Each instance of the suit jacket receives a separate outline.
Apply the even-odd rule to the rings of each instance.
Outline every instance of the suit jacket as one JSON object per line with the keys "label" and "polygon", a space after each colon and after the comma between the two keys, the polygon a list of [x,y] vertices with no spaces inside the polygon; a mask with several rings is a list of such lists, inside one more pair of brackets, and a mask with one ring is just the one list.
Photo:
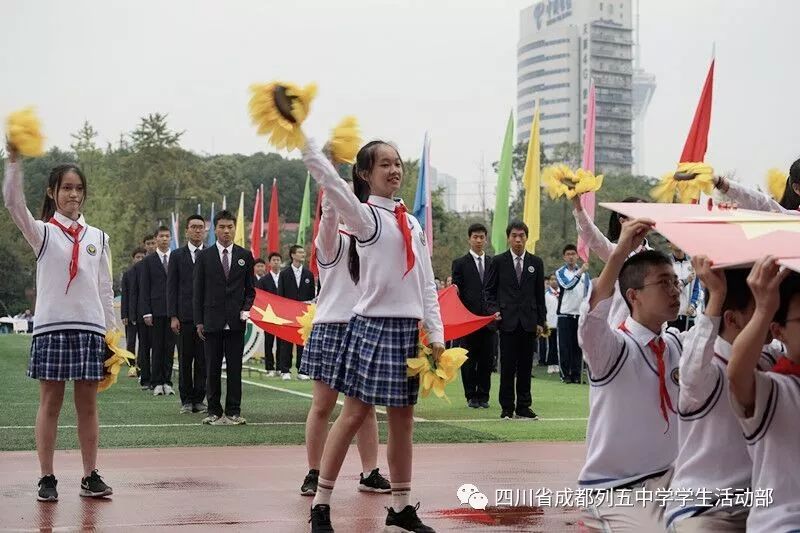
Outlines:
{"label": "suit jacket", "polygon": [[[173,251],[170,256],[167,277],[167,312],[169,317],[176,317],[182,322],[193,322],[193,278],[194,266],[188,244]],[[197,258],[203,250],[196,251]]]}
{"label": "suit jacket", "polygon": [[491,314],[489,308],[486,296],[486,285],[489,279],[492,262],[492,257],[484,254],[483,258],[484,266],[484,276],[482,281],[471,252],[452,261],[452,282],[458,287],[459,297],[466,308],[474,314],[485,316]]}
{"label": "suit jacket", "polygon": [[240,319],[241,311],[249,311],[255,298],[255,292],[252,275],[254,260],[251,252],[237,245],[232,246],[229,276],[225,278],[218,247],[214,245],[199,253],[196,260],[193,280],[193,315],[195,324],[202,324],[207,332],[221,332],[227,324],[231,330],[245,330],[245,323]]}
{"label": "suit jacket", "polygon": [[268,273],[260,279],[256,281],[255,285],[257,289],[258,288],[277,295],[278,288],[272,276],[271,272],[268,271]]}
{"label": "suit jacket", "polygon": [[[161,261],[160,255],[157,251],[145,257],[140,263],[139,278],[139,307],[138,311],[140,317],[150,314],[154,317],[168,317],[166,299],[167,273]],[[173,257],[172,254],[170,254],[170,263]]]}
{"label": "suit jacket", "polygon": [[523,265],[521,282],[517,281],[512,254],[510,250],[494,257],[486,290],[489,308],[493,312],[498,311],[502,314],[499,326],[500,331],[513,332],[519,324],[525,332],[535,332],[537,325],[544,326],[546,319],[546,308],[544,294],[544,269],[543,262],[538,256],[525,252],[523,258]]}
{"label": "suit jacket", "polygon": [[316,287],[313,275],[310,270],[303,266],[301,276],[299,289],[298,288],[293,270],[291,264],[280,272],[277,290],[278,295],[295,300],[302,301],[309,301],[314,299],[316,295]]}
{"label": "suit jacket", "polygon": [[128,313],[128,319],[134,323],[138,323],[142,315],[139,310],[139,295],[140,291],[139,286],[140,276],[143,260],[129,267],[129,286]]}
{"label": "suit jacket", "polygon": [[123,274],[121,280],[121,298],[120,307],[121,319],[128,319],[136,323],[136,307],[131,299],[132,295],[131,293],[133,282],[135,279],[135,265],[131,265]]}

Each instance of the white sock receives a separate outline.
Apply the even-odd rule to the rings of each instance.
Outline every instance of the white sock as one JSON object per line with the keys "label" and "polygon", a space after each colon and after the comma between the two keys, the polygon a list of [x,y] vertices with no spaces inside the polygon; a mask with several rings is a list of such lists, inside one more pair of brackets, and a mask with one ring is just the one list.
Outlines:
{"label": "white sock", "polygon": [[370,475],[375,468],[364,471],[364,472],[361,473],[362,476],[365,480]]}
{"label": "white sock", "polygon": [[313,502],[312,507],[318,505],[330,505],[331,495],[334,487],[335,481],[327,480],[318,477],[318,484],[316,493]]}
{"label": "white sock", "polygon": [[391,483],[392,495],[392,507],[394,511],[398,513],[402,511],[406,506],[410,505],[410,499],[411,483],[409,482],[397,483],[393,482]]}

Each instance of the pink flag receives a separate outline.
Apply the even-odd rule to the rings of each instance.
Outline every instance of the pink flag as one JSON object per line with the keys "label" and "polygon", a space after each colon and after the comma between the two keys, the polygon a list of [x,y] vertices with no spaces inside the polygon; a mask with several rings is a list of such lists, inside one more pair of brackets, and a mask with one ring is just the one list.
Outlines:
{"label": "pink flag", "polygon": [[[593,81],[589,91],[586,118],[586,123],[584,132],[582,168],[589,171],[594,172],[595,162],[595,89]],[[588,217],[593,220],[595,215],[595,207],[596,201],[594,192],[581,194],[581,204]],[[577,246],[579,255],[583,261],[589,261],[589,250],[588,245],[579,238]]]}

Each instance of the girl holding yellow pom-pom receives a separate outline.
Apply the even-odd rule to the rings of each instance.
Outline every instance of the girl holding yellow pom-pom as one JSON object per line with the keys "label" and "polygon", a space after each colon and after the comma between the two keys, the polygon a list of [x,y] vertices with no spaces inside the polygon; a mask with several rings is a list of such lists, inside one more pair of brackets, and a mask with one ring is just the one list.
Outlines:
{"label": "girl holding yellow pom-pom", "polygon": [[777,195],[774,199],[762,192],[744,186],[723,176],[714,176],[714,187],[719,190],[738,205],[738,207],[749,209],[782,213],[800,215],[800,158],[792,163],[792,165],[783,185],[781,194]]}
{"label": "girl holding yellow pom-pom", "polygon": [[102,231],[87,224],[81,212],[86,196],[86,179],[78,167],[70,164],[56,166],[50,173],[40,220],[35,220],[26,205],[23,190],[20,152],[16,146],[9,144],[3,187],[5,205],[11,217],[37,256],[36,307],[28,375],[39,380],[40,400],[36,421],[36,442],[41,470],[38,495],[39,501],[56,501],[58,497],[53,461],[58,419],[62,404],[66,381],[74,381],[74,399],[78,422],[78,436],[83,460],[84,474],[80,484],[80,495],[86,497],[104,497],[112,494],[112,489],[103,482],[96,469],[99,426],[96,399],[98,384],[104,377],[104,360],[106,356],[105,333],[115,327],[108,236]]}
{"label": "girl holding yellow pom-pom", "polygon": [[359,200],[312,140],[308,140],[303,151],[304,162],[358,242],[359,265],[353,264],[351,272],[361,290],[338,353],[332,388],[346,395],[343,409],[330,431],[324,448],[317,491],[311,511],[312,532],[333,532],[330,517],[330,497],[351,440],[375,405],[385,405],[389,421],[388,456],[393,500],[385,522],[388,531],[433,532],[417,517],[417,509],[410,504],[413,414],[419,391],[419,378],[407,376],[407,360],[416,356],[419,320],[423,322],[435,361],[444,353],[443,330],[432,268],[424,234],[418,221],[406,212],[405,206],[394,198],[402,183],[403,165],[396,147],[378,140],[367,144],[358,152],[352,175],[357,189],[369,185],[370,195],[366,204]]}

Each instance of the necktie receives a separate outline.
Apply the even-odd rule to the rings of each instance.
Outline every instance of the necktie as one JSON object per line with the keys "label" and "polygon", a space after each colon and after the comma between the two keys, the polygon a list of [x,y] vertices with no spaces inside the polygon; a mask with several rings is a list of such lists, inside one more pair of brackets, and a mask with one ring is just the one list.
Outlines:
{"label": "necktie", "polygon": [[194,264],[196,261],[197,248],[195,248],[192,252],[192,260]]}
{"label": "necktie", "polygon": [[71,237],[73,244],[71,255],[71,258],[68,269],[69,275],[69,280],[64,294],[66,294],[72,281],[76,276],[78,271],[78,267],[80,244],[80,234],[83,229],[81,225],[76,222],[72,224],[69,228],[66,227],[53,217],[49,221],[67,233]]}
{"label": "necktie", "polygon": [[666,385],[664,355],[666,348],[665,342],[661,337],[657,337],[648,342],[648,347],[652,350],[656,357],[658,372],[659,385],[660,407],[662,415],[669,426],[669,419],[667,413],[667,409],[675,413]]}
{"label": "necktie", "polygon": [[168,263],[167,254],[162,254],[162,265],[166,273],[168,270]]}
{"label": "necktie", "polygon": [[406,268],[403,277],[414,268],[415,261],[415,257],[412,245],[411,231],[408,225],[406,212],[407,210],[403,204],[398,203],[395,207],[394,213],[403,237],[406,259]]}
{"label": "necktie", "polygon": [[222,263],[223,269],[226,279],[229,277],[230,268],[230,264],[228,251],[226,247],[224,250],[223,248]]}
{"label": "necktie", "polygon": [[516,265],[515,269],[516,271],[516,275],[518,283],[521,283],[522,271],[522,257],[516,257]]}
{"label": "necktie", "polygon": [[484,279],[484,268],[483,264],[482,257],[478,257],[477,260],[478,270],[481,281],[485,280]]}

